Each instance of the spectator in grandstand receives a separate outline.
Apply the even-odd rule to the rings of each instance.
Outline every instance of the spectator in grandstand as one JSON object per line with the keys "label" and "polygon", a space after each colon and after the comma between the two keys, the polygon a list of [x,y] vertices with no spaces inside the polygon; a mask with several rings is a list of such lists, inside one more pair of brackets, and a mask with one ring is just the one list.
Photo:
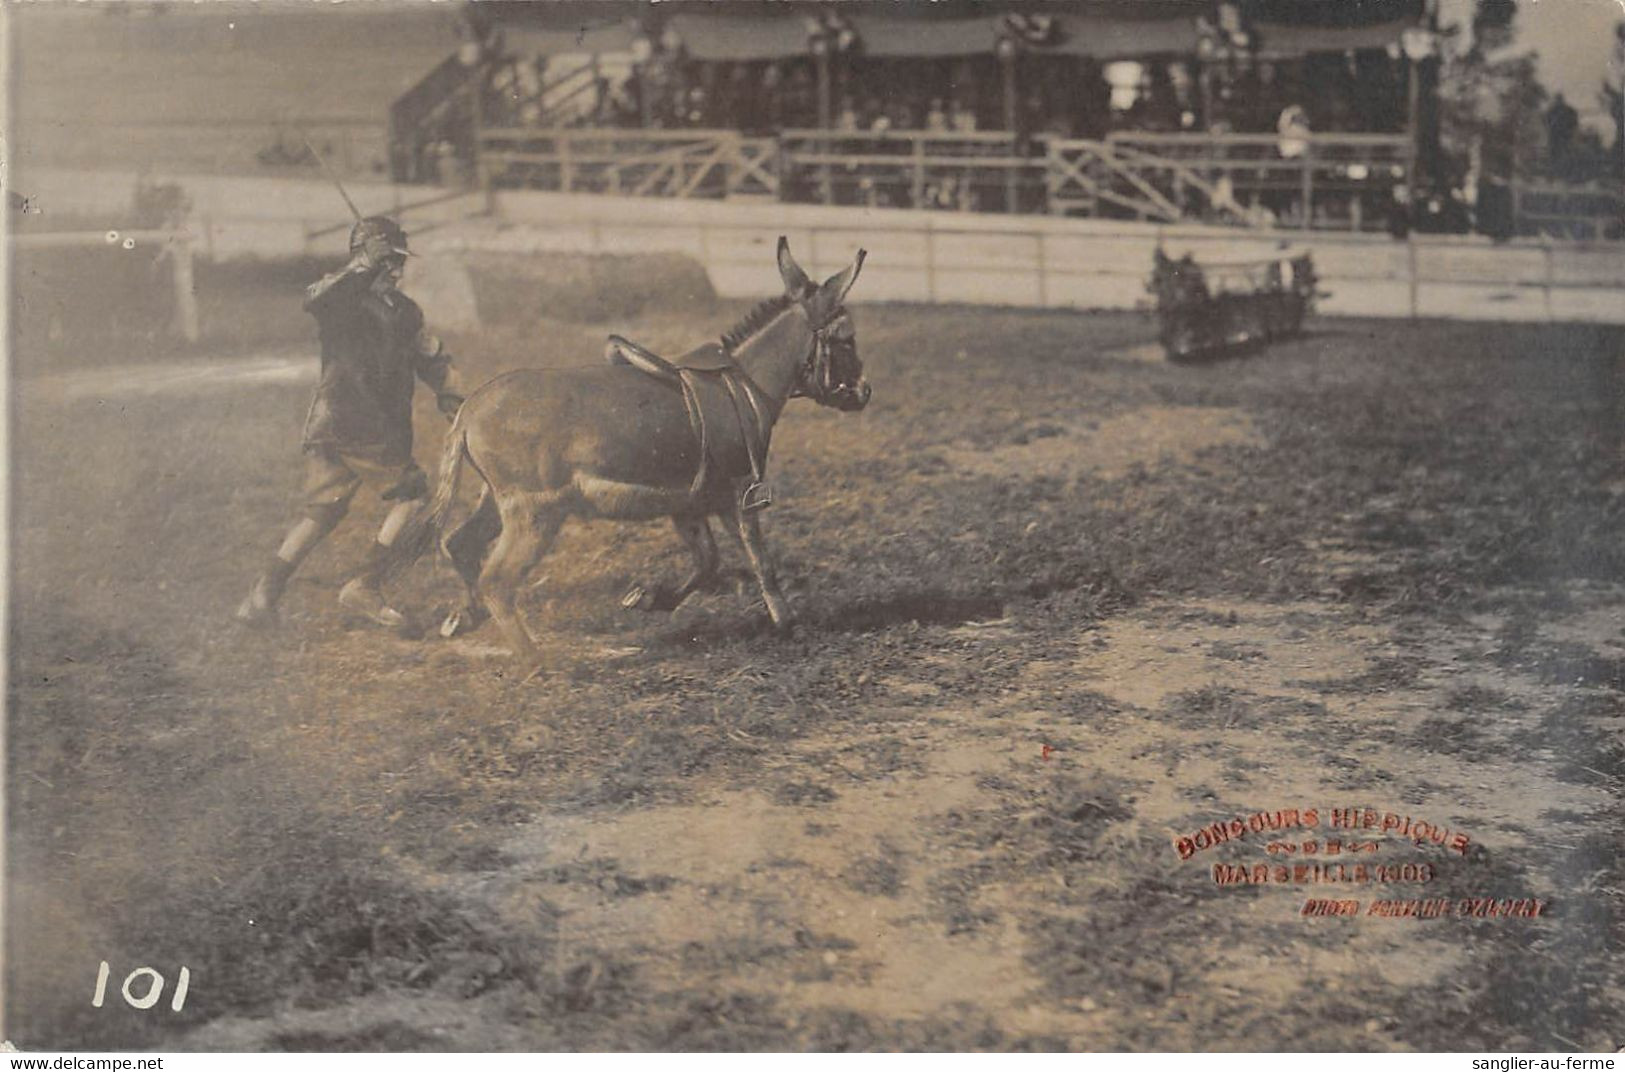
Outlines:
{"label": "spectator in grandstand", "polygon": [[1175,129],[1182,131],[1195,130],[1197,119],[1196,86],[1188,66],[1183,63],[1172,63],[1167,68],[1168,79],[1174,98],[1173,107],[1175,111]]}
{"label": "spectator in grandstand", "polygon": [[1170,75],[1167,67],[1159,65],[1150,68],[1148,89],[1135,104],[1142,106],[1138,117],[1139,129],[1157,132],[1171,132],[1180,129],[1180,107]]}
{"label": "spectator in grandstand", "polygon": [[1563,94],[1558,92],[1544,116],[1547,133],[1547,149],[1549,169],[1556,178],[1567,180],[1571,179],[1575,137],[1578,130],[1578,113],[1567,102]]}
{"label": "spectator in grandstand", "polygon": [[899,97],[894,97],[888,104],[886,110],[891,129],[896,130],[913,130],[918,128],[914,110],[906,99]]}
{"label": "spectator in grandstand", "polygon": [[1052,119],[1051,109],[1043,93],[1035,89],[1027,94],[1022,103],[1019,125],[1019,132],[1025,135],[1037,134],[1049,129]]}
{"label": "spectator in grandstand", "polygon": [[1353,132],[1359,129],[1359,118],[1348,93],[1334,86],[1315,98],[1317,105],[1315,124],[1319,129],[1334,132]]}
{"label": "spectator in grandstand", "polygon": [[844,131],[855,131],[861,128],[860,117],[854,100],[850,95],[842,97],[835,123],[836,129]]}
{"label": "spectator in grandstand", "polygon": [[977,128],[977,120],[974,110],[965,105],[956,98],[951,101],[949,105],[948,117],[951,128],[955,131],[962,132],[974,132]]}
{"label": "spectator in grandstand", "polygon": [[493,66],[485,83],[485,99],[482,105],[482,113],[488,123],[497,126],[510,125],[517,107],[513,88],[516,82],[513,65],[507,61]]}
{"label": "spectator in grandstand", "polygon": [[1049,111],[1044,117],[1042,121],[1034,126],[1033,133],[1051,136],[1059,138],[1068,138],[1074,136],[1075,130],[1075,124],[1073,119],[1064,109],[1056,108]]}
{"label": "spectator in grandstand", "polygon": [[817,108],[816,99],[816,88],[810,65],[803,61],[797,61],[782,85],[782,116],[778,125],[786,127],[811,127],[816,125]]}
{"label": "spectator in grandstand", "polygon": [[459,41],[457,53],[459,63],[470,69],[502,53],[503,42],[502,32],[485,13],[474,5],[465,5],[459,17],[455,32]]}
{"label": "spectator in grandstand", "polygon": [[588,125],[606,128],[636,126],[638,119],[637,107],[627,93],[625,84],[614,86],[607,77],[600,76],[595,82],[595,99]]}
{"label": "spectator in grandstand", "polygon": [[950,129],[950,123],[948,115],[944,108],[941,98],[932,98],[925,120],[925,129],[934,132],[943,132]]}
{"label": "spectator in grandstand", "polygon": [[1219,87],[1212,97],[1208,111],[1207,121],[1208,131],[1214,134],[1227,134],[1236,131],[1236,115],[1239,110],[1230,87],[1226,84]]}
{"label": "spectator in grandstand", "polygon": [[1392,187],[1392,199],[1388,207],[1387,218],[1387,229],[1394,238],[1401,239],[1408,237],[1412,223],[1411,199],[1409,189],[1405,184],[1399,183]]}
{"label": "spectator in grandstand", "polygon": [[1096,139],[1103,137],[1109,128],[1111,114],[1109,109],[1108,88],[1097,65],[1091,63],[1084,71],[1081,94],[1072,104],[1075,116],[1075,129],[1080,137]]}
{"label": "spectator in grandstand", "polygon": [[1282,158],[1290,160],[1302,157],[1308,148],[1311,131],[1308,115],[1300,105],[1292,104],[1284,108],[1280,113],[1276,123],[1277,132],[1279,136],[1278,150]]}

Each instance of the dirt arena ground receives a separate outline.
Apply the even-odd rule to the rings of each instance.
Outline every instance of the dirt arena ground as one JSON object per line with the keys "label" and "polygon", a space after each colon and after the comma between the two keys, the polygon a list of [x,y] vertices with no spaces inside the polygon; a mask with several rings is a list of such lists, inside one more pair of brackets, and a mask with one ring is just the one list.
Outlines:
{"label": "dirt arena ground", "polygon": [[[1198,368],[1161,362],[1136,316],[863,305],[861,280],[853,302],[875,401],[856,417],[793,404],[773,442],[774,506],[764,522],[804,628],[777,640],[752,594],[697,597],[668,617],[619,610],[626,584],[683,567],[666,526],[569,528],[525,605],[562,668],[538,685],[512,682],[494,637],[399,639],[347,620],[332,598],[383,511],[375,493],[299,576],[275,633],[237,632],[229,613],[292,513],[308,339],[225,341],[156,370],[120,369],[116,348],[71,360],[71,376],[25,360],[16,383],[8,795],[7,1034],[21,1048],[478,1049],[1609,1049],[1625,1044],[1620,948],[1625,947],[1625,537],[1625,333],[1605,328],[1335,321],[1260,354]],[[640,308],[592,324],[528,314],[451,341],[475,381],[512,366],[596,361],[606,329],[670,350],[718,334],[746,307],[702,300],[689,309]],[[428,622],[456,595],[449,569],[424,563],[403,583],[402,600]],[[167,976],[165,1000],[143,1012],[115,996],[124,974],[146,964]],[[439,423],[422,399],[419,457],[433,459]],[[90,1004],[101,960],[113,968],[107,1004]],[[181,1012],[168,1001],[183,965],[191,986]],[[1351,900],[1359,915],[1304,915]]]}

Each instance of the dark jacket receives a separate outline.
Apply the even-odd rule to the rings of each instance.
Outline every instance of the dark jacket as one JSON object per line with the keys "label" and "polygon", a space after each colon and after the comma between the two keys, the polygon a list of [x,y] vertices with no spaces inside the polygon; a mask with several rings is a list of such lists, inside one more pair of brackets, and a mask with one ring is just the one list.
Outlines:
{"label": "dark jacket", "polygon": [[443,409],[455,396],[451,358],[436,337],[425,330],[423,313],[412,300],[393,288],[377,290],[371,286],[371,273],[349,269],[329,275],[308,289],[304,308],[318,320],[322,363],[319,385],[304,428],[304,447],[327,447],[385,465],[403,465],[412,458],[412,398],[416,377],[440,395]]}

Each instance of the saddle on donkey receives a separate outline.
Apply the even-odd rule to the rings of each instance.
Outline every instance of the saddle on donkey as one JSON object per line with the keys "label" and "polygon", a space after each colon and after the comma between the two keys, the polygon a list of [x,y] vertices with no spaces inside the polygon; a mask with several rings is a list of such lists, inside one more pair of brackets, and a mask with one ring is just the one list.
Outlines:
{"label": "saddle on donkey", "polygon": [[726,392],[750,465],[752,482],[741,495],[741,507],[749,512],[772,504],[771,490],[762,478],[771,418],[760,390],[721,343],[713,342],[698,347],[675,362],[621,336],[611,334],[608,339],[605,356],[610,364],[629,366],[681,390],[692,428],[699,443],[699,465],[690,486],[690,494],[700,495],[711,475],[712,438],[698,386],[702,383],[717,384]]}

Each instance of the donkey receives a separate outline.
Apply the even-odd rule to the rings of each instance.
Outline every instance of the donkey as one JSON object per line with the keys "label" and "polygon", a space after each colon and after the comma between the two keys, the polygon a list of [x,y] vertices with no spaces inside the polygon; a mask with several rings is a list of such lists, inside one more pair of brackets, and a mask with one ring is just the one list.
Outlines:
{"label": "donkey", "polygon": [[[771,499],[760,474],[774,424],[788,398],[803,397],[843,411],[860,411],[871,398],[844,299],[859,274],[865,254],[819,286],[796,264],[782,236],[776,253],[785,293],[758,305],[717,343],[699,349],[674,364],[612,335],[607,365],[596,367],[517,371],[495,378],[468,397],[447,435],[438,488],[429,506],[397,537],[394,570],[404,569],[436,539],[463,581],[467,598],[443,622],[442,636],[456,636],[494,617],[519,665],[534,679],[544,668],[541,653],[515,608],[517,594],[569,516],[639,521],[669,516],[693,557],[693,571],[678,587],[634,585],[621,602],[630,609],[673,610],[694,591],[716,587],[719,555],[708,519],[715,515],[738,534],[775,629],[788,632],[794,622],[764,548],[756,512]],[[474,512],[443,539],[465,460],[484,482]]]}

